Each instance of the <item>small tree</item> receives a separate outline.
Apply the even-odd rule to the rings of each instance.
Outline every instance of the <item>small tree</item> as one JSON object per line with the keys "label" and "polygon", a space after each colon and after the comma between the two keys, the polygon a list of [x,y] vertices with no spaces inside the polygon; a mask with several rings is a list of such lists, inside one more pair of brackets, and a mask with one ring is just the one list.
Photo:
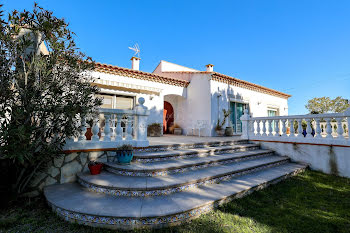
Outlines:
{"label": "small tree", "polygon": [[308,109],[310,114],[315,114],[332,113],[336,113],[343,112],[348,108],[350,107],[348,100],[341,97],[337,97],[334,99],[329,98],[331,97],[321,97],[319,98],[314,98],[308,101],[308,104],[304,106]]}
{"label": "small tree", "polygon": [[[101,103],[101,99],[95,99],[94,94],[98,93],[98,88],[91,85],[93,78],[88,74],[94,67],[94,63],[82,53],[78,51],[73,38],[74,34],[68,29],[68,25],[65,21],[54,16],[52,12],[43,9],[35,4],[32,12],[26,11],[21,12],[13,11],[6,21],[1,13],[0,34],[0,158],[8,161],[13,171],[13,180],[12,189],[15,193],[20,194],[27,190],[28,185],[37,172],[45,168],[49,161],[60,153],[65,142],[65,138],[78,134],[80,117],[94,114]],[[40,52],[45,44],[48,49],[47,53]]]}

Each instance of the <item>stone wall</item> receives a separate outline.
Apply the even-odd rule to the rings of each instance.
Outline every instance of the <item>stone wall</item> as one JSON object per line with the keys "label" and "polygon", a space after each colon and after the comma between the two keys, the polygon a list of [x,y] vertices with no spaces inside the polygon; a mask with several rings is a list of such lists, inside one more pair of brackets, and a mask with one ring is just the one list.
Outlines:
{"label": "stone wall", "polygon": [[36,176],[32,181],[30,185],[31,189],[33,189],[32,195],[38,194],[45,186],[55,184],[60,184],[70,182],[74,182],[76,179],[76,174],[82,172],[88,171],[88,161],[95,160],[101,162],[105,162],[108,160],[108,156],[112,156],[116,153],[112,151],[102,151],[98,152],[78,152],[66,154],[62,154],[58,157],[49,162],[48,167],[45,171],[39,172]]}

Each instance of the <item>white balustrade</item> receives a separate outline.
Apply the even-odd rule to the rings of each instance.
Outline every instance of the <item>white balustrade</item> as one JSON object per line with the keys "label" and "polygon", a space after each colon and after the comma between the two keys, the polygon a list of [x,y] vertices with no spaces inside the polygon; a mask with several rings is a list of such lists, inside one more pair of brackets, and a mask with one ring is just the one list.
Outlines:
{"label": "white balustrade", "polygon": [[[77,138],[67,138],[64,150],[92,149],[115,148],[124,144],[130,144],[135,147],[146,147],[150,144],[147,138],[147,119],[149,115],[149,110],[144,105],[144,98],[140,97],[138,101],[139,103],[133,110],[111,109],[100,108],[95,116],[89,118],[87,117],[81,117],[80,128],[80,133]],[[87,139],[86,135],[89,121],[92,121],[92,125],[89,126],[92,134],[91,140]]]}
{"label": "white balustrade", "polygon": [[251,118],[246,110],[241,118],[243,131],[242,134],[242,138],[262,140],[267,136],[274,136],[274,140],[280,141],[317,143],[334,144],[339,143],[347,145],[350,144],[349,134],[350,108],[348,108],[344,113],[318,114],[285,116],[257,117]]}

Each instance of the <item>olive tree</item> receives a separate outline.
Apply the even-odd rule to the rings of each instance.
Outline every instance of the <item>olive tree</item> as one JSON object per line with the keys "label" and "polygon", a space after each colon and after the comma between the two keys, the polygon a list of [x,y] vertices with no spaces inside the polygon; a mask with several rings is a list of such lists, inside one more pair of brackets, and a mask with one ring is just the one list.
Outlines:
{"label": "olive tree", "polygon": [[91,85],[93,79],[89,72],[95,67],[93,61],[79,50],[74,41],[74,34],[68,27],[68,23],[63,19],[55,17],[52,12],[46,10],[34,4],[33,10],[20,12],[14,11],[5,18],[1,11],[0,33],[0,158],[7,161],[12,171],[10,178],[12,182],[11,186],[14,193],[21,194],[27,190],[28,185],[37,172],[45,168],[50,160],[60,153],[67,137],[71,137],[79,133],[79,117],[95,114],[97,107],[101,104],[101,100],[93,97],[99,91],[96,86]]}

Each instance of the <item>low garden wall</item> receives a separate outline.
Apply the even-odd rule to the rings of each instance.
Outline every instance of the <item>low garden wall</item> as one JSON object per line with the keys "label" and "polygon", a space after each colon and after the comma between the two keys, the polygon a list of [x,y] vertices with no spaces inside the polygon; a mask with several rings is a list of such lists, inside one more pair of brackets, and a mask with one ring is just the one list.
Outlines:
{"label": "low garden wall", "polygon": [[82,172],[88,171],[88,164],[90,160],[95,160],[101,162],[106,162],[108,156],[111,156],[115,154],[115,151],[91,151],[85,152],[83,151],[79,152],[69,151],[64,154],[59,155],[59,156],[48,163],[47,169],[41,172],[37,173],[36,177],[32,181],[30,186],[33,191],[29,195],[37,195],[45,186],[55,184],[60,184],[70,182],[74,182],[76,179],[76,174]]}
{"label": "low garden wall", "polygon": [[259,144],[262,148],[274,150],[278,154],[282,156],[286,156],[290,157],[292,161],[305,163],[309,164],[311,169],[321,171],[328,174],[332,174],[350,178],[350,146],[342,145],[328,145],[305,143],[276,142],[258,140],[252,140]]}

